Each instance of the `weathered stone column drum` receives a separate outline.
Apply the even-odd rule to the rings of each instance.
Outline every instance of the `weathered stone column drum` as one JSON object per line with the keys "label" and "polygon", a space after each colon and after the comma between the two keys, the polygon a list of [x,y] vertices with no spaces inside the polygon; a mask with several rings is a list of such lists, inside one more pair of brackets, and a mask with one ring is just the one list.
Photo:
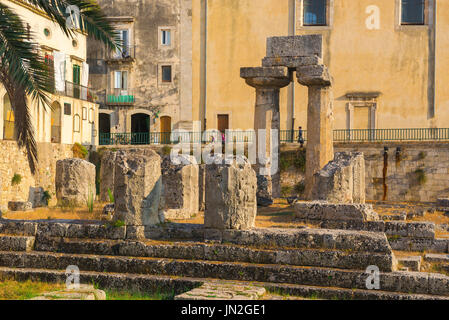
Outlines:
{"label": "weathered stone column drum", "polygon": [[[256,89],[256,98],[254,122],[254,127],[256,134],[257,163],[254,167],[257,173],[258,187],[257,198],[271,200],[271,199],[280,197],[280,173],[278,168],[272,168],[272,162],[273,156],[272,152],[273,142],[277,143],[277,149],[273,149],[277,153],[280,143],[280,121],[279,100],[280,88],[287,86],[292,81],[287,67],[258,67],[256,68],[241,68],[241,77],[245,79],[247,84]],[[265,138],[265,152],[259,149],[259,139]],[[263,136],[259,130],[265,130],[265,136]],[[277,135],[273,135],[272,130],[277,130]],[[264,154],[261,159],[260,153]]]}
{"label": "weathered stone column drum", "polygon": [[206,206],[204,218],[204,227],[207,228],[223,230],[228,229],[248,230],[254,227],[257,213],[257,179],[256,174],[251,165],[246,159],[240,157],[240,164],[234,156],[232,163],[226,164],[211,164],[206,166],[206,195],[205,193]]}

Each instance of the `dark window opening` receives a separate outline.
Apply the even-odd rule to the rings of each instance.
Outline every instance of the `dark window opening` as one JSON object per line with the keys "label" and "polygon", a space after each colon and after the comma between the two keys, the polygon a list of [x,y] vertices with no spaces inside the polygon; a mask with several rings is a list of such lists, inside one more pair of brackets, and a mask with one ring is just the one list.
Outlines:
{"label": "dark window opening", "polygon": [[171,82],[172,80],[172,67],[170,66],[162,66],[162,82]]}
{"label": "dark window opening", "polygon": [[71,104],[67,103],[64,103],[64,115],[71,115]]}
{"label": "dark window opening", "polygon": [[402,0],[401,15],[401,23],[408,25],[421,25],[425,24],[425,0]]}
{"label": "dark window opening", "polygon": [[304,0],[303,5],[303,13],[304,11],[303,24],[305,26],[323,26],[327,25],[327,10],[326,6],[327,4],[327,0]]}

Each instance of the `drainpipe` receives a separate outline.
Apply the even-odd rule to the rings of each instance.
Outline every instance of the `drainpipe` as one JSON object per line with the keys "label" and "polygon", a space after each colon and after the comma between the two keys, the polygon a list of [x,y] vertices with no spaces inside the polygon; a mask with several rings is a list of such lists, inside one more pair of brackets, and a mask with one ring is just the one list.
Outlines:
{"label": "drainpipe", "polygon": [[[291,122],[292,138],[292,142],[294,142],[295,119],[295,81],[294,81],[290,84],[289,89],[289,94],[291,109],[291,115],[292,117]],[[289,17],[289,35],[293,37],[296,33],[296,0],[290,0],[289,3],[289,8],[290,12]]]}
{"label": "drainpipe", "polygon": [[431,15],[429,18],[429,76],[428,99],[429,104],[428,117],[430,119],[435,117],[436,105],[436,22],[437,14],[436,16],[437,4],[437,0],[434,0],[430,2],[433,6],[433,8],[430,8]]}
{"label": "drainpipe", "polygon": [[205,131],[207,127],[207,46],[208,24],[208,0],[203,0],[203,6],[202,10],[204,11],[204,18],[203,27],[204,38],[202,42],[203,57],[202,76],[203,81],[202,82],[203,91],[202,95],[203,105],[203,130]]}

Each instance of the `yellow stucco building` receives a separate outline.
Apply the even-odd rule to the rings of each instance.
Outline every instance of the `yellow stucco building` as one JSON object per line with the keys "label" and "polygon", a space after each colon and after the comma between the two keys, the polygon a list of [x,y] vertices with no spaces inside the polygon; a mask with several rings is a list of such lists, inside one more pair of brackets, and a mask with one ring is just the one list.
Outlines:
{"label": "yellow stucco building", "polygon": [[[193,116],[209,129],[213,128],[248,129],[253,127],[255,97],[254,90],[239,77],[240,67],[260,66],[266,51],[266,38],[273,36],[323,34],[323,59],[333,77],[335,129],[433,128],[449,128],[449,91],[444,89],[448,82],[449,53],[446,49],[449,45],[449,2],[444,0],[213,0],[194,0],[192,16],[193,60]],[[281,90],[280,105],[282,130],[307,126],[307,88],[297,83]]]}
{"label": "yellow stucco building", "polygon": [[[88,65],[86,61],[86,35],[80,32],[75,32],[75,38],[71,39],[64,34],[62,30],[43,13],[25,1],[15,0],[2,0],[10,9],[21,17],[34,40],[39,46],[40,53],[44,56],[46,61],[54,72],[54,92],[50,94],[51,107],[40,105],[36,102],[29,100],[30,111],[35,131],[35,138],[38,143],[45,143],[72,144],[76,142],[88,145],[98,145],[98,105],[94,103],[89,89]],[[11,107],[9,98],[4,87],[0,83],[0,139],[7,140],[15,140],[14,117]]]}

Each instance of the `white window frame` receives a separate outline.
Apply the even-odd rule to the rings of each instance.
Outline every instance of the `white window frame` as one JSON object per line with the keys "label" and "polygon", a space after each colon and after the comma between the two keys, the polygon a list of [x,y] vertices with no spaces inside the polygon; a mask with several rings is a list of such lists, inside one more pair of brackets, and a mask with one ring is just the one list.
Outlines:
{"label": "white window frame", "polygon": [[[174,48],[174,45],[176,33],[176,28],[172,26],[160,26],[158,29],[158,45],[159,49],[169,49]],[[167,31],[170,32],[170,44],[164,44],[162,35],[164,31],[167,32]]]}

